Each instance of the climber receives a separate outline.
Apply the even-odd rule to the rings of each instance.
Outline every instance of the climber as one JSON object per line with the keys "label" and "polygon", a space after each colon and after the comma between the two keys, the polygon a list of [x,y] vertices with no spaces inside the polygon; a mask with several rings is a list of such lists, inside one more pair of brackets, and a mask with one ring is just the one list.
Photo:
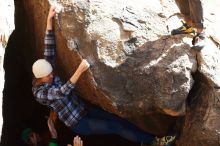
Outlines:
{"label": "climber", "polygon": [[199,51],[203,49],[205,45],[206,39],[205,33],[204,31],[205,27],[204,27],[203,8],[203,0],[175,0],[176,3],[179,8],[180,11],[183,16],[185,22],[182,23],[184,24],[180,27],[171,31],[171,34],[173,35],[180,34],[184,34],[193,33],[196,35],[193,37],[192,44],[193,44],[192,49],[198,50]]}
{"label": "climber", "polygon": [[86,104],[75,95],[72,92],[79,77],[89,68],[89,64],[86,60],[82,60],[82,61],[75,72],[65,84],[63,84],[58,76],[53,75],[54,60],[55,54],[55,36],[53,30],[53,18],[55,14],[55,7],[51,7],[49,11],[47,22],[45,39],[44,40],[45,46],[44,55],[45,59],[39,59],[33,64],[32,69],[34,75],[32,91],[38,102],[49,107],[57,114],[59,119],[68,127],[76,133],[84,135],[97,134],[117,134],[129,140],[136,142],[141,142],[145,144],[151,144],[155,139],[153,135],[147,133],[136,127],[127,121],[120,118],[115,115],[109,113],[97,107]]}

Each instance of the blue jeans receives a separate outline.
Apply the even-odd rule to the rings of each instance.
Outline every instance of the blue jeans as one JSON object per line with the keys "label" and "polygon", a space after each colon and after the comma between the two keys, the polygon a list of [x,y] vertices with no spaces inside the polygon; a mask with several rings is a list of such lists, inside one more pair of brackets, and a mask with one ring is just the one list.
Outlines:
{"label": "blue jeans", "polygon": [[82,135],[101,134],[116,134],[121,136],[131,141],[138,142],[142,142],[145,144],[151,144],[154,139],[154,136],[150,134],[143,131],[127,121],[120,118],[116,116],[101,109],[95,107],[91,107],[88,112],[88,114],[83,117],[79,122],[72,130],[77,133]]}

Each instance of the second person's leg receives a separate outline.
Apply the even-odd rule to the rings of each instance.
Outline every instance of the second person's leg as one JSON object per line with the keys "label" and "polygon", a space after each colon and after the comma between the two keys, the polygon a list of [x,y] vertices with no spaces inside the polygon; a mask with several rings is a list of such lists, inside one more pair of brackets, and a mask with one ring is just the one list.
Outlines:
{"label": "second person's leg", "polygon": [[197,50],[199,51],[204,48],[206,41],[205,41],[206,39],[204,31],[204,20],[203,16],[204,14],[203,1],[201,0],[189,0],[190,12],[190,13],[192,20],[192,25],[194,29],[195,27],[196,32],[196,36],[194,37],[192,42],[193,46],[192,48]]}
{"label": "second person's leg", "polygon": [[194,33],[192,26],[192,21],[191,17],[190,12],[189,0],[175,0],[176,4],[178,7],[180,11],[181,15],[183,15],[184,23],[181,27],[178,28],[171,31],[171,34],[174,35],[181,34]]}

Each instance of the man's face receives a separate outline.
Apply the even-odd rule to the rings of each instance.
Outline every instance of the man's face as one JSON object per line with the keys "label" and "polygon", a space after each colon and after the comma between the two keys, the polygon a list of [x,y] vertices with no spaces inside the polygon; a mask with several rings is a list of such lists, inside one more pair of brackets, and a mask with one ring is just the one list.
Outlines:
{"label": "man's face", "polygon": [[47,83],[51,83],[53,80],[53,73],[50,73],[50,74],[44,77],[42,77],[42,81]]}
{"label": "man's face", "polygon": [[38,146],[41,141],[40,137],[38,136],[40,135],[34,132],[31,132],[28,137],[28,144],[32,146]]}

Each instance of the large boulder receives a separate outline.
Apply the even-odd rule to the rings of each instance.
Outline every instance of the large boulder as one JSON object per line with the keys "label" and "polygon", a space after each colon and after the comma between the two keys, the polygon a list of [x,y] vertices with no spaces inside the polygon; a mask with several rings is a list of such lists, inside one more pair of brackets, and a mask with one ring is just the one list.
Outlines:
{"label": "large boulder", "polygon": [[[141,0],[135,2],[131,1],[120,1],[116,0],[110,1],[77,1],[65,3],[61,1],[50,1],[52,5],[56,5],[58,14],[57,19],[57,29],[67,41],[67,46],[73,53],[87,59],[92,66],[90,69],[90,76],[92,80],[86,80],[87,85],[81,85],[83,89],[79,89],[84,98],[96,104],[109,111],[128,119],[142,128],[155,134],[165,134],[173,124],[176,119],[171,116],[184,116],[186,106],[185,102],[188,94],[193,84],[193,80],[191,73],[196,71],[197,65],[195,54],[191,53],[190,46],[191,36],[179,36],[171,37],[167,28],[167,17],[162,14],[171,15],[173,10],[165,9],[158,0],[153,3]],[[67,59],[58,60],[69,70],[72,68],[71,60],[75,59],[69,56],[69,50],[59,52],[61,48],[58,41],[58,57]],[[169,4],[176,8],[175,4],[170,2]],[[109,104],[103,104],[103,100]]]}

